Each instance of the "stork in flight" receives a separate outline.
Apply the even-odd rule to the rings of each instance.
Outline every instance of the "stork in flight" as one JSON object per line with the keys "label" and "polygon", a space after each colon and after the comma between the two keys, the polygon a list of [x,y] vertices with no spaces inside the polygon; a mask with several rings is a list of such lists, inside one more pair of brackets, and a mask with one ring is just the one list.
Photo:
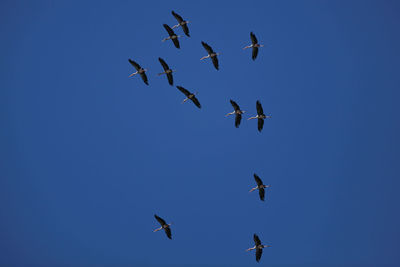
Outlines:
{"label": "stork in flight", "polygon": [[170,36],[165,38],[161,41],[163,42],[167,40],[172,40],[175,46],[175,47],[179,49],[180,47],[180,45],[178,39],[179,37],[183,37],[182,36],[176,35],[172,29],[166,24],[163,24],[164,27],[167,31],[169,35]]}
{"label": "stork in flight", "polygon": [[178,24],[173,26],[172,29],[176,28],[180,26],[181,26],[185,34],[189,37],[190,37],[189,32],[188,26],[186,25],[190,22],[189,21],[183,20],[183,18],[179,15],[173,11],[171,12],[174,17],[175,17],[178,22]]}
{"label": "stork in flight", "polygon": [[235,115],[235,127],[238,128],[240,124],[242,118],[242,114],[246,112],[245,111],[240,109],[239,105],[234,101],[232,100],[230,100],[230,102],[234,109],[234,111],[230,113],[226,114],[226,117],[230,115],[236,114]]}
{"label": "stork in flight", "polygon": [[160,62],[164,70],[164,72],[158,74],[158,76],[165,74],[167,75],[168,81],[171,86],[173,85],[173,79],[172,72],[174,72],[177,70],[171,70],[165,61],[161,58],[159,58],[159,62]]}
{"label": "stork in flight", "polygon": [[219,63],[218,60],[217,55],[220,55],[220,53],[215,53],[211,47],[206,43],[202,41],[203,42],[201,42],[206,51],[207,51],[208,55],[201,58],[200,60],[202,60],[211,57],[214,66],[218,71],[219,67]]}
{"label": "stork in flight", "polygon": [[263,47],[264,45],[258,43],[257,39],[254,33],[252,32],[251,31],[250,35],[252,43],[252,44],[243,48],[243,49],[252,48],[252,59],[255,60],[258,54],[258,49],[259,47]]}
{"label": "stork in flight", "polygon": [[195,96],[197,94],[199,94],[197,92],[193,94],[186,89],[181,86],[175,86],[187,97],[181,102],[183,103],[190,99],[198,108],[201,108],[200,102],[198,100]]}
{"label": "stork in flight", "polygon": [[254,119],[258,119],[258,131],[261,132],[263,128],[264,123],[264,119],[267,118],[272,118],[272,116],[270,115],[266,115],[264,114],[262,106],[259,100],[258,99],[256,103],[257,115],[255,117],[251,117],[247,119],[249,120]]}
{"label": "stork in flight", "polygon": [[245,251],[250,251],[255,249],[256,251],[256,261],[259,262],[261,258],[262,254],[262,252],[263,248],[270,247],[272,246],[270,245],[262,245],[260,240],[258,236],[255,233],[253,237],[254,238],[255,246],[248,249]]}
{"label": "stork in flight", "polygon": [[164,229],[164,230],[166,234],[169,239],[172,239],[171,235],[171,231],[170,226],[172,223],[168,224],[161,218],[155,214],[154,216],[156,219],[161,225],[162,226],[158,228],[153,231],[154,232],[156,232],[160,230]]}
{"label": "stork in flight", "polygon": [[270,185],[264,185],[262,181],[258,175],[254,173],[254,178],[257,184],[257,186],[251,189],[249,192],[251,192],[257,189],[259,190],[259,194],[260,200],[264,201],[265,196],[265,192],[264,188],[268,188],[272,186]]}
{"label": "stork in flight", "polygon": [[145,73],[147,70],[148,69],[143,69],[139,64],[134,61],[130,59],[129,60],[129,61],[134,67],[137,71],[128,76],[131,77],[137,74],[141,74],[140,75],[145,84],[148,85],[148,81],[147,77]]}

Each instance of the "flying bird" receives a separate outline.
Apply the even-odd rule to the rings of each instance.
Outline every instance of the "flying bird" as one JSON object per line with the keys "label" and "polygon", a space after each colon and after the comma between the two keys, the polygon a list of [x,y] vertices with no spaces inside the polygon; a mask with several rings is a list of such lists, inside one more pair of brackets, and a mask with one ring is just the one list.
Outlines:
{"label": "flying bird", "polygon": [[197,93],[197,91],[195,94],[191,93],[186,89],[180,86],[176,86],[184,95],[185,93],[186,99],[184,99],[182,103],[183,103],[190,99],[198,108],[201,108],[200,102],[198,100],[195,96]]}
{"label": "flying bird", "polygon": [[178,22],[178,24],[173,26],[172,29],[176,28],[180,26],[181,26],[185,34],[189,37],[190,37],[189,32],[188,26],[186,25],[190,22],[188,21],[183,20],[183,18],[179,15],[173,11],[171,12],[174,17],[175,17]]}
{"label": "flying bird", "polygon": [[175,46],[175,47],[179,49],[180,47],[180,45],[178,39],[179,37],[183,37],[182,36],[176,35],[172,29],[166,24],[163,24],[164,27],[167,31],[169,35],[169,37],[167,37],[162,40],[163,42],[167,40],[172,40]]}
{"label": "flying bird", "polygon": [[202,41],[203,42],[201,42],[206,51],[207,51],[208,55],[201,58],[200,60],[202,60],[211,57],[214,66],[217,70],[219,69],[219,65],[217,55],[220,55],[220,53],[215,53],[211,47],[206,43]]}
{"label": "flying bird", "polygon": [[234,101],[232,100],[230,100],[230,102],[234,109],[234,111],[230,113],[226,114],[226,117],[230,115],[236,114],[235,115],[235,127],[238,128],[240,124],[242,118],[242,114],[246,112],[245,111],[240,109],[239,105]]}
{"label": "flying bird", "polygon": [[163,75],[161,74],[166,74],[168,79],[168,81],[171,86],[173,85],[173,79],[172,72],[174,72],[177,70],[171,70],[168,65],[162,58],[158,58],[164,70],[164,72],[158,74],[158,76]]}
{"label": "flying bird", "polygon": [[258,236],[255,233],[253,237],[254,238],[255,246],[248,249],[245,251],[250,251],[255,249],[256,251],[256,261],[259,262],[261,258],[262,254],[262,252],[263,248],[270,247],[272,246],[270,245],[262,245],[260,240]]}
{"label": "flying bird", "polygon": [[161,218],[155,214],[154,216],[156,219],[161,225],[162,226],[158,228],[153,231],[154,232],[156,232],[160,230],[164,229],[164,230],[166,234],[169,239],[172,239],[171,235],[171,231],[170,226],[172,223],[168,224]]}
{"label": "flying bird", "polygon": [[254,173],[254,178],[257,184],[257,186],[251,189],[249,192],[251,192],[257,189],[259,190],[259,194],[260,200],[264,201],[265,196],[265,192],[264,188],[272,187],[269,185],[264,185],[262,181],[258,175]]}
{"label": "flying bird", "polygon": [[147,77],[145,73],[147,70],[148,69],[143,69],[139,64],[134,61],[130,59],[129,60],[129,61],[134,67],[137,71],[128,76],[131,77],[137,74],[141,74],[140,75],[145,84],[148,85],[148,81]]}
{"label": "flying bird", "polygon": [[265,117],[266,118],[272,118],[272,116],[270,115],[266,115],[264,114],[262,106],[259,100],[258,99],[256,103],[257,115],[254,117],[247,118],[249,119],[247,120],[254,119],[258,119],[258,130],[260,133],[263,128],[264,122]]}
{"label": "flying bird", "polygon": [[251,31],[250,35],[252,43],[252,44],[243,48],[243,49],[252,48],[252,59],[255,60],[258,54],[258,49],[259,47],[263,47],[264,45],[258,43],[257,39],[254,33],[252,32]]}

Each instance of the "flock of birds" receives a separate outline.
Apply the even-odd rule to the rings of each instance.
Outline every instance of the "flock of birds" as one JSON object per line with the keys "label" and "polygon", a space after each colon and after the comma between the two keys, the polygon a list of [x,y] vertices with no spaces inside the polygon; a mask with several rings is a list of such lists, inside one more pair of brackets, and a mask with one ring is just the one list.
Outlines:
{"label": "flock of birds", "polygon": [[[169,40],[171,40],[176,48],[180,49],[180,44],[178,38],[183,37],[174,33],[173,29],[181,27],[186,36],[190,37],[188,25],[189,21],[185,20],[179,15],[172,10],[172,14],[179,23],[171,28],[168,24],[163,24],[169,36],[163,39],[162,42]],[[256,107],[257,115],[249,118],[247,120],[258,119],[258,131],[261,132],[264,124],[264,119],[271,118],[271,115],[265,115],[261,104],[259,100],[256,101]],[[202,57],[200,60],[211,58],[213,65],[217,71],[219,68],[218,56],[220,53],[215,52],[208,44],[202,41],[201,44],[207,52],[207,56]],[[224,116],[235,115],[235,127],[238,128],[241,122],[242,114],[246,112],[240,109],[239,105],[234,100],[229,100],[234,110]],[[247,249],[246,251],[256,250],[256,261],[259,262],[262,254],[263,248],[272,247],[269,245],[263,245],[256,233],[253,237],[255,245],[252,247]],[[260,200],[264,201],[265,197],[265,188],[272,187],[269,185],[264,185],[262,181],[258,175],[254,173],[254,178],[257,185],[249,191],[251,192],[258,190]],[[250,34],[251,44],[243,48],[244,49],[252,48],[252,58],[254,61],[257,57],[259,48],[265,46],[259,43],[255,35],[252,31]],[[201,105],[198,99],[196,98],[197,92],[193,93],[181,86],[176,86],[178,90],[182,92],[187,97],[181,102],[183,103],[190,100],[200,109]],[[146,85],[149,85],[146,73],[147,69],[143,68],[133,60],[129,59],[129,61],[136,70],[137,71],[128,76],[130,77],[139,74]],[[165,220],[155,214],[154,217],[160,223],[161,227],[157,228],[153,232],[164,230],[168,238],[172,240],[171,223],[167,224]],[[172,87],[174,82],[172,73],[176,71],[171,69],[164,59],[159,58],[159,61],[165,71],[157,75],[160,76],[166,74],[169,83]]]}

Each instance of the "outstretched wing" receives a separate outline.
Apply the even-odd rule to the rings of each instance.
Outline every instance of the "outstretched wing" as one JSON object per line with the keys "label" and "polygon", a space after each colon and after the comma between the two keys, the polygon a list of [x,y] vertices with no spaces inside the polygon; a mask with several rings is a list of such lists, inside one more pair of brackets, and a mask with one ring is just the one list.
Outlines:
{"label": "outstretched wing", "polygon": [[175,35],[174,31],[166,24],[163,24],[164,27],[167,31],[169,35],[170,36],[171,36]]}
{"label": "outstretched wing", "polygon": [[201,42],[203,46],[209,55],[213,53],[214,53],[213,49],[206,43],[202,41],[203,42]]}
{"label": "outstretched wing", "polygon": [[218,70],[219,68],[219,63],[217,57],[218,56],[213,56],[212,59],[213,64],[216,69]]}
{"label": "outstretched wing", "polygon": [[169,66],[167,64],[163,59],[159,57],[159,59],[158,57],[159,61],[161,64],[164,70],[165,71],[169,70]]}
{"label": "outstretched wing", "polygon": [[236,112],[237,111],[239,110],[240,112],[240,107],[239,106],[235,101],[231,100],[230,101],[230,102]]}
{"label": "outstretched wing", "polygon": [[179,15],[173,11],[171,12],[174,17],[176,18],[179,23],[183,22],[183,18]]}
{"label": "outstretched wing", "polygon": [[187,23],[186,23],[181,26],[185,34],[189,37],[190,37],[189,33],[189,29],[188,28]]}
{"label": "outstretched wing", "polygon": [[259,262],[261,258],[262,254],[262,249],[257,248],[256,251],[256,261]]}
{"label": "outstretched wing", "polygon": [[162,225],[165,225],[166,224],[165,220],[164,220],[155,214],[154,216],[158,222]]}
{"label": "outstretched wing", "polygon": [[258,43],[258,41],[254,33],[252,31],[250,34],[251,40],[253,45]]}
{"label": "outstretched wing", "polygon": [[258,236],[256,235],[258,234],[254,234],[253,239],[254,237],[254,241],[256,246],[261,245],[261,242]]}
{"label": "outstretched wing", "polygon": [[179,41],[178,38],[174,38],[173,40],[172,38],[173,44],[174,42],[175,47],[179,49],[180,47]]}
{"label": "outstretched wing", "polygon": [[172,239],[171,231],[170,227],[166,227],[168,228],[164,228],[166,234],[169,239]]}
{"label": "outstretched wing", "polygon": [[201,105],[197,98],[196,98],[194,95],[191,99],[195,105],[199,108],[201,108]]}
{"label": "outstretched wing", "polygon": [[261,200],[264,201],[265,195],[265,189],[263,188],[259,188],[259,195]]}
{"label": "outstretched wing", "polygon": [[242,117],[242,115],[240,114],[236,114],[235,119],[235,127],[238,128],[240,124]]}
{"label": "outstretched wing", "polygon": [[261,132],[263,128],[264,123],[264,119],[260,118],[258,118],[258,131]]}
{"label": "outstretched wing", "polygon": [[259,51],[258,47],[253,47],[252,50],[252,59],[255,60],[258,54],[258,49]]}
{"label": "outstretched wing", "polygon": [[254,178],[258,186],[263,185],[263,182],[262,181],[258,175],[254,173]]}
{"label": "outstretched wing", "polygon": [[170,85],[173,85],[173,77],[172,73],[167,73],[167,75],[168,81]]}
{"label": "outstretched wing", "polygon": [[134,67],[138,72],[141,68],[141,66],[137,63],[134,61],[130,59],[128,59],[130,63],[134,66]]}
{"label": "outstretched wing", "polygon": [[261,104],[259,100],[257,100],[256,104],[257,114],[260,115],[264,115],[263,109]]}
{"label": "outstretched wing", "polygon": [[188,95],[192,94],[187,90],[181,86],[176,86],[180,91],[188,97],[190,96]]}
{"label": "outstretched wing", "polygon": [[142,79],[146,85],[150,85],[148,83],[148,79],[146,74],[143,72],[144,73],[140,73],[140,75]]}

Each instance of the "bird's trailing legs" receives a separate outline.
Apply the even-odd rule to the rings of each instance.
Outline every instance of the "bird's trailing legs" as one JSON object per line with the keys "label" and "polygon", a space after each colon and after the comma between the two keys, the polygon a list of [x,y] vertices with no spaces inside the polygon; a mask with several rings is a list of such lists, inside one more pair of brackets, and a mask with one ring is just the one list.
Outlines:
{"label": "bird's trailing legs", "polygon": [[171,72],[176,72],[176,70],[172,70],[169,72],[165,71],[161,73],[156,74],[159,76],[164,74],[173,73]]}
{"label": "bird's trailing legs", "polygon": [[162,225],[161,227],[160,227],[156,229],[152,231],[155,232],[159,231],[163,229]]}
{"label": "bird's trailing legs", "polygon": [[129,77],[131,77],[139,73],[138,72],[138,71],[135,72],[129,75]]}

